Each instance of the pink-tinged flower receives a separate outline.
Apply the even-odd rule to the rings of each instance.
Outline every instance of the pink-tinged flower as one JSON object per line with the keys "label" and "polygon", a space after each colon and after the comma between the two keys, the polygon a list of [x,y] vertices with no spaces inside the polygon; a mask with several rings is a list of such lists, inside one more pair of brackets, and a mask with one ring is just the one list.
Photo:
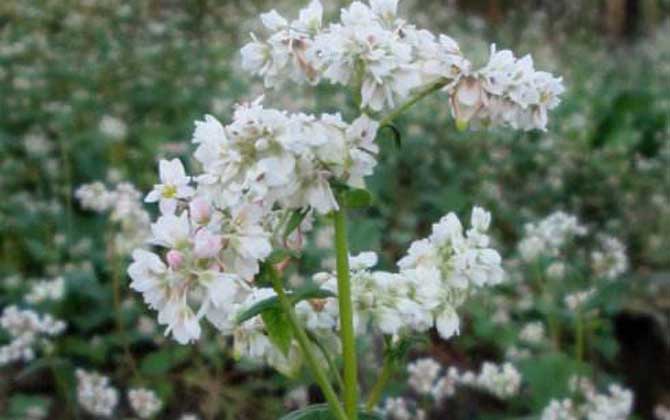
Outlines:
{"label": "pink-tinged flower", "polygon": [[175,250],[170,250],[166,255],[166,259],[168,263],[169,267],[175,270],[179,269],[183,263],[184,258],[183,254],[179,251]]}
{"label": "pink-tinged flower", "polygon": [[190,215],[192,221],[198,224],[203,225],[208,223],[211,217],[212,210],[210,205],[207,200],[201,197],[195,197],[189,204]]}
{"label": "pink-tinged flower", "polygon": [[222,250],[222,236],[211,233],[208,229],[200,229],[196,234],[193,240],[193,251],[195,256],[199,258],[214,258]]}

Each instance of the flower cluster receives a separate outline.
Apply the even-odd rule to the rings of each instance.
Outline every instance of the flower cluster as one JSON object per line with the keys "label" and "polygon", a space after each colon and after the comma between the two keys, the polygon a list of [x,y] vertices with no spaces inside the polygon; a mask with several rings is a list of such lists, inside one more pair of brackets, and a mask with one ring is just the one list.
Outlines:
{"label": "flower cluster", "polygon": [[[245,201],[262,201],[268,209],[277,203],[283,207],[296,209],[310,206],[322,214],[339,208],[329,183],[334,180],[359,189],[364,186],[363,178],[371,173],[377,162],[378,147],[374,142],[379,124],[363,115],[350,124],[343,121],[339,114],[324,114],[319,117],[303,114],[291,114],[273,109],[264,109],[259,100],[236,108],[231,125],[224,126],[211,116],[206,116],[204,121],[197,122],[193,140],[198,146],[194,156],[202,165],[204,173],[196,178],[200,189],[220,207],[230,207]],[[153,200],[162,194],[164,198],[161,203],[172,198],[182,198],[191,192],[183,184],[188,180],[181,176],[177,183],[157,186],[160,190],[147,197]]]}
{"label": "flower cluster", "polygon": [[477,374],[468,371],[462,374],[457,377],[457,383],[473,387],[487,392],[501,399],[509,398],[518,394],[521,384],[522,377],[518,370],[510,363],[505,363],[501,365],[497,365],[489,362],[485,362]]}
{"label": "flower cluster", "polygon": [[615,279],[622,274],[627,271],[629,264],[625,246],[616,238],[606,235],[601,235],[600,240],[602,249],[591,252],[592,267],[595,274],[606,279],[611,280]]}
{"label": "flower cluster", "polygon": [[38,304],[47,300],[58,301],[62,299],[65,293],[65,283],[64,278],[59,276],[50,280],[41,280],[32,284],[29,292],[24,297],[25,301],[30,304]]}
{"label": "flower cluster", "polygon": [[122,255],[127,255],[135,248],[144,246],[149,235],[150,217],[142,205],[142,194],[130,183],[120,183],[110,190],[100,182],[81,185],[74,194],[79,201],[82,207],[100,213],[109,212],[110,221],[119,225],[120,229],[115,234],[114,243],[115,251]]}
{"label": "flower cluster", "polygon": [[558,211],[536,223],[527,223],[524,227],[524,237],[519,244],[519,251],[523,259],[527,261],[531,261],[541,255],[552,256],[557,256],[566,242],[575,237],[585,235],[587,231],[585,227],[581,225],[575,216],[560,211]]}
{"label": "flower cluster", "polygon": [[41,316],[37,313],[31,310],[23,310],[13,305],[5,307],[0,318],[0,326],[6,331],[10,339],[10,343],[0,347],[0,366],[21,360],[27,361],[32,360],[35,356],[35,347],[39,345],[44,348],[48,349],[50,344],[49,337],[54,337],[62,334],[66,327],[66,325],[63,321],[55,319],[50,315],[46,314]]}
{"label": "flower cluster", "polygon": [[141,388],[137,388],[128,390],[128,400],[132,409],[136,413],[139,418],[144,419],[151,418],[157,414],[162,408],[162,402],[155,392],[149,389]]}
{"label": "flower cluster", "polygon": [[411,404],[410,400],[400,397],[391,397],[386,399],[383,406],[380,411],[384,414],[384,418],[387,418],[391,420],[425,420],[427,417],[426,412],[422,409],[414,406],[417,404]]}
{"label": "flower cluster", "polygon": [[332,83],[353,86],[360,98],[361,108],[376,111],[393,107],[413,94],[431,88],[442,89],[449,95],[451,108],[459,126],[472,121],[482,125],[505,125],[526,130],[546,128],[548,111],[558,105],[559,97],[564,90],[561,79],[542,71],[535,71],[531,56],[516,58],[510,50],[498,50],[493,45],[488,63],[478,70],[463,55],[456,41],[444,34],[436,35],[425,29],[420,29],[397,16],[398,0],[370,0],[369,5],[356,0],[347,8],[341,9],[339,22],[324,25],[322,21],[323,8],[319,0],[312,0],[308,6],[300,11],[298,19],[289,21],[274,10],[261,16],[261,20],[269,35],[263,40],[252,34],[252,41],[241,49],[243,68],[264,78],[265,87],[277,87],[286,79],[314,84],[324,79]]}
{"label": "flower cluster", "polygon": [[571,392],[579,395],[579,399],[568,398],[561,400],[552,400],[542,413],[541,420],[623,420],[628,419],[631,413],[633,404],[633,396],[632,392],[616,384],[609,385],[607,393],[598,393],[593,383],[585,378],[573,377],[570,384]]}
{"label": "flower cluster", "polygon": [[545,332],[544,324],[540,321],[533,321],[535,322],[530,322],[525,325],[524,326],[519,333],[519,339],[527,343],[534,344],[540,343],[546,339]]}
{"label": "flower cluster", "polygon": [[77,388],[77,398],[80,405],[89,413],[95,416],[108,417],[112,416],[119,400],[119,393],[114,387],[110,385],[110,379],[103,375],[93,372],[88,372],[81,369],[76,370]]}
{"label": "flower cluster", "polygon": [[[385,334],[395,335],[410,331],[423,332],[434,326],[445,340],[458,332],[460,323],[456,310],[472,292],[481,287],[500,283],[503,278],[500,255],[489,246],[490,239],[486,233],[490,223],[490,214],[482,209],[475,206],[472,213],[471,222],[472,227],[465,232],[457,216],[452,212],[433,225],[432,234],[427,238],[414,242],[410,247],[407,255],[398,261],[399,273],[369,270],[377,264],[377,255],[368,251],[350,259],[355,322],[358,333],[362,334],[368,324]],[[335,273],[319,273],[314,276],[314,281],[325,289],[335,292],[338,288]],[[332,313],[333,317],[337,317],[337,303],[329,300],[324,307],[324,311]]]}

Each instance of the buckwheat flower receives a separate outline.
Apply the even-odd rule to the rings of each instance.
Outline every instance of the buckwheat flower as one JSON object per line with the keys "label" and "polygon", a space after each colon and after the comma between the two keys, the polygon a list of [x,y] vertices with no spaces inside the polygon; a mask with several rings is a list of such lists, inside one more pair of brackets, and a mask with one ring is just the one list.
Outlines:
{"label": "buckwheat flower", "polygon": [[526,323],[519,333],[519,339],[527,343],[534,344],[539,344],[545,340],[545,329],[543,323],[540,321]]}
{"label": "buckwheat flower", "polygon": [[0,366],[19,361],[29,361],[33,359],[40,348],[44,352],[48,352],[50,347],[50,338],[60,336],[66,328],[65,322],[54,318],[48,314],[41,315],[31,310],[24,310],[12,305],[4,308],[0,320],[0,327],[5,330],[9,338],[10,343],[0,346]]}
{"label": "buckwheat flower", "polygon": [[386,398],[382,411],[387,418],[395,420],[409,420],[414,418],[408,407],[407,401],[401,397],[395,398]]}
{"label": "buckwheat flower", "polygon": [[284,406],[288,409],[297,410],[306,407],[309,403],[309,398],[308,391],[307,387],[303,386],[299,386],[291,390],[284,396],[283,401]]}
{"label": "buckwheat flower", "polygon": [[574,405],[572,400],[568,399],[558,400],[552,399],[547,406],[543,410],[541,416],[541,420],[580,420],[580,417],[576,414]]}
{"label": "buckwheat flower", "polygon": [[440,365],[433,358],[423,358],[414,361],[407,366],[407,371],[409,375],[408,383],[414,391],[421,395],[426,395],[432,392],[435,382],[441,369]]}
{"label": "buckwheat flower", "polygon": [[670,420],[670,409],[666,406],[661,404],[657,404],[654,409],[654,416],[656,420]]}
{"label": "buckwheat flower", "polygon": [[546,272],[548,277],[552,279],[558,280],[564,278],[566,271],[566,265],[562,262],[552,262],[547,268]]}
{"label": "buckwheat flower", "polygon": [[592,266],[593,270],[597,275],[609,280],[615,279],[622,274],[627,271],[629,264],[625,246],[617,239],[608,235],[603,235],[599,238],[602,249],[593,251],[591,254]]}
{"label": "buckwheat flower", "polygon": [[126,137],[127,133],[127,125],[121,120],[115,117],[109,115],[105,115],[100,121],[99,125],[99,129],[102,134],[108,137],[113,140],[117,141],[122,139]]}
{"label": "buckwheat flower", "polygon": [[589,289],[572,293],[565,296],[564,301],[565,305],[572,311],[575,311],[584,305],[596,292],[595,288]]}
{"label": "buckwheat flower", "polygon": [[482,366],[479,373],[475,374],[471,372],[467,372],[461,375],[458,380],[459,383],[477,388],[492,394],[501,399],[509,398],[518,394],[521,384],[522,377],[518,370],[510,363],[505,363],[501,365],[497,365],[490,362],[485,362]]}
{"label": "buckwheat flower", "polygon": [[431,395],[436,402],[441,403],[445,399],[450,397],[454,395],[456,390],[456,386],[458,383],[459,375],[455,368],[451,367],[448,372],[437,380],[433,386],[431,390]]}
{"label": "buckwheat flower", "polygon": [[49,280],[38,281],[32,284],[30,292],[24,297],[25,301],[31,304],[37,304],[47,300],[58,301],[62,299],[65,293],[65,282],[63,277],[56,277],[55,279]]}
{"label": "buckwheat flower", "polygon": [[77,385],[77,398],[79,403],[85,411],[95,416],[108,417],[112,417],[119,400],[119,395],[117,390],[111,386],[109,378],[100,374],[93,372],[88,372],[81,369],[77,369],[76,373]]}
{"label": "buckwheat flower", "polygon": [[587,231],[585,227],[579,223],[578,219],[574,216],[558,211],[536,223],[527,223],[524,227],[524,236],[518,246],[520,254],[525,261],[531,261],[541,255],[554,256],[558,256],[563,247],[571,240],[576,237],[585,235]]}
{"label": "buckwheat flower", "polygon": [[137,388],[128,390],[128,400],[132,409],[139,418],[145,419],[154,417],[161,409],[163,404],[162,402],[155,392],[149,389],[141,388]]}
{"label": "buckwheat flower", "polygon": [[279,86],[286,76],[297,82],[307,81],[313,83],[318,82],[319,74],[306,53],[312,42],[312,36],[321,29],[321,22],[323,10],[321,3],[317,0],[312,0],[307,7],[301,10],[298,19],[290,22],[274,10],[261,15],[261,20],[267,31],[271,33],[267,39],[262,40],[252,33],[252,41],[244,46],[241,51],[243,69],[263,77],[266,88]]}
{"label": "buckwheat flower", "polygon": [[170,161],[162,160],[159,163],[160,177],[161,183],[155,185],[153,189],[144,200],[149,203],[158,202],[162,214],[167,215],[174,214],[177,207],[178,200],[187,198],[193,195],[194,191],[190,185],[190,177],[186,175],[183,165],[179,159],[174,159]]}
{"label": "buckwheat flower", "polygon": [[80,202],[83,208],[90,209],[99,212],[107,211],[112,204],[113,198],[109,193],[105,185],[100,182],[95,182],[90,184],[85,184],[79,187],[75,192],[75,196]]}
{"label": "buckwheat flower", "polygon": [[434,224],[432,233],[428,238],[413,242],[407,254],[398,263],[402,275],[410,280],[416,293],[423,301],[421,306],[430,310],[435,315],[435,324],[441,336],[446,339],[458,332],[459,322],[455,308],[461,305],[472,290],[487,285],[500,283],[503,278],[500,255],[493,248],[488,248],[489,238],[486,233],[490,222],[490,214],[479,208],[475,208],[472,213],[471,228],[464,234],[462,226],[456,215],[452,213],[442,218],[439,223]]}

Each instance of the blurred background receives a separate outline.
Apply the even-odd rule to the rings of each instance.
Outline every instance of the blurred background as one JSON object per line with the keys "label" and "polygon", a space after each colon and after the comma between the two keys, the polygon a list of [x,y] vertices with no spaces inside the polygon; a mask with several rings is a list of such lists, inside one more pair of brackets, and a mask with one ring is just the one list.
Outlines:
{"label": "blurred background", "polygon": [[[349,240],[354,251],[373,249],[382,255],[382,265],[390,267],[412,240],[428,233],[433,222],[450,210],[466,217],[472,205],[482,205],[493,213],[495,236],[515,282],[530,276],[516,246],[528,231],[523,228],[560,210],[576,216],[590,233],[561,253],[562,262],[577,275],[553,292],[520,311],[517,302],[536,293],[518,287],[485,296],[469,305],[460,337],[445,343],[436,336],[418,345],[408,359],[429,355],[445,367],[476,369],[483,360],[504,360],[525,325],[554,313],[556,335],[517,363],[524,376],[524,393],[516,399],[502,401],[474,391],[460,392],[445,405],[432,404],[414,396],[432,418],[531,418],[567,388],[566,372],[586,370],[595,380],[612,379],[633,391],[636,418],[658,418],[660,405],[670,406],[670,20],[669,0],[586,0],[576,1],[514,0],[401,0],[400,14],[419,26],[450,35],[475,62],[487,61],[490,42],[519,54],[532,54],[537,67],[563,76],[566,89],[561,106],[551,114],[548,132],[519,133],[509,130],[457,132],[442,97],[427,99],[397,122],[403,137],[401,152],[389,141],[383,145],[379,166],[368,182],[375,199],[373,207],[355,216]],[[261,81],[249,77],[239,67],[239,49],[259,27],[258,14],[273,8],[290,17],[305,3],[297,0],[267,1],[164,0],[125,2],[109,0],[0,1],[0,306],[28,306],[66,321],[68,329],[34,360],[0,365],[0,418],[88,418],[76,405],[76,367],[103,372],[122,390],[136,382],[155,389],[165,404],[160,418],[176,418],[189,411],[203,418],[272,419],[293,405],[321,399],[306,377],[288,379],[230,356],[212,331],[198,346],[183,347],[165,339],[138,296],[128,290],[125,274],[128,251],[117,245],[139,228],[113,212],[100,214],[81,207],[74,194],[79,185],[101,180],[109,189],[128,181],[144,194],[157,181],[157,159],[179,157],[191,168],[193,121],[208,113],[229,122],[235,102],[251,100],[263,92]],[[602,236],[617,238],[625,249],[627,264],[593,304],[596,314],[582,359],[573,354],[573,318],[562,302],[568,291],[586,288],[594,281],[586,268]],[[266,94],[265,104],[292,110],[342,112],[347,119],[355,115],[348,98],[334,87],[288,87]],[[329,232],[317,229],[314,244],[293,282],[328,266],[331,255],[317,244]],[[63,278],[64,292],[54,299],[25,300],[37,283]],[[413,397],[402,367],[394,377],[391,394]],[[324,1],[327,15],[333,16],[346,2]],[[502,307],[511,308],[502,326],[491,316]],[[126,401],[117,410],[119,419],[129,413]],[[0,327],[0,346],[12,339]],[[362,363],[374,372],[376,360]]]}

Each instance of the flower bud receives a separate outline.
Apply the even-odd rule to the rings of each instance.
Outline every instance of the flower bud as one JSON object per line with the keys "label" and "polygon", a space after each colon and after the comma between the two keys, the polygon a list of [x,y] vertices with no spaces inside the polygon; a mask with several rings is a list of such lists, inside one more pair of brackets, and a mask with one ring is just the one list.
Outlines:
{"label": "flower bud", "polygon": [[191,201],[189,206],[191,219],[196,223],[201,224],[206,224],[209,220],[211,216],[211,208],[208,202],[204,199],[200,197],[196,197]]}
{"label": "flower bud", "polygon": [[167,254],[166,257],[168,264],[172,269],[177,270],[182,264],[184,259],[183,254],[179,251],[172,249],[174,250],[170,250]]}

